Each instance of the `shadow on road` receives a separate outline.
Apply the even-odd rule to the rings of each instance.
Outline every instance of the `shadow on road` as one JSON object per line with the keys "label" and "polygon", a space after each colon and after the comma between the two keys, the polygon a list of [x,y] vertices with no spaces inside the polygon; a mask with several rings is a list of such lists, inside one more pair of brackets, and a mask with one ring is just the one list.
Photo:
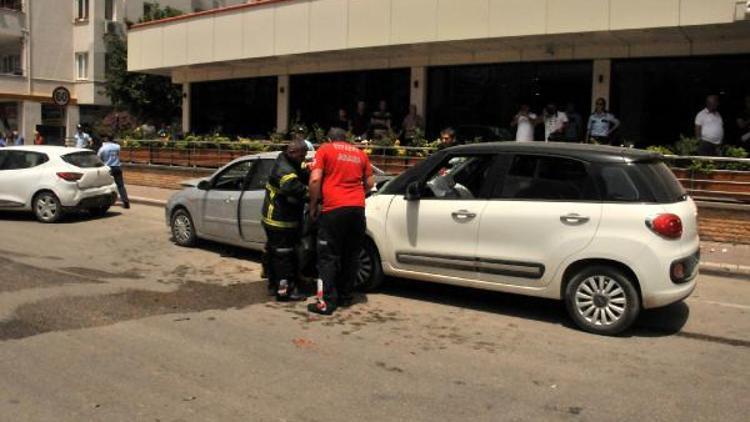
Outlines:
{"label": "shadow on road", "polygon": [[266,289],[263,283],[253,283],[224,286],[190,281],[181,285],[177,290],[165,293],[140,290],[130,290],[113,294],[98,296],[57,297],[23,305],[17,309],[13,318],[0,323],[0,341],[25,338],[45,333],[110,325],[120,322],[160,315],[199,312],[210,310],[240,309],[251,305],[268,301]]}
{"label": "shadow on road", "polygon": [[[55,224],[72,224],[83,223],[94,220],[100,220],[118,217],[118,216],[122,215],[122,212],[109,210],[105,216],[95,217],[85,211],[73,211],[66,213],[63,219]],[[35,222],[37,221],[34,215],[31,211],[21,212],[23,211],[0,211],[0,220],[8,221],[31,222]]]}
{"label": "shadow on road", "polygon": [[[545,299],[442,284],[421,282],[402,279],[390,279],[382,289],[382,293],[394,296],[480,311],[511,316],[564,326],[573,329],[578,329],[569,317],[562,301]],[[664,308],[643,311],[639,318],[631,329],[621,335],[625,337],[654,337],[674,335],[680,331],[687,321],[689,314],[689,306],[682,301]]]}

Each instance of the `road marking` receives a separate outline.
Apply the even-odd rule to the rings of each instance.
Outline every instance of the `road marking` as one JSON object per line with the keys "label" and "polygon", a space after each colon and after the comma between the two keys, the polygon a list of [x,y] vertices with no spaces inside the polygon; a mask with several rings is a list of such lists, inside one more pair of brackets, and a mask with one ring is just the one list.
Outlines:
{"label": "road marking", "polygon": [[696,302],[726,307],[731,308],[746,310],[750,310],[750,306],[732,303],[715,301],[699,299],[688,299],[688,302]]}

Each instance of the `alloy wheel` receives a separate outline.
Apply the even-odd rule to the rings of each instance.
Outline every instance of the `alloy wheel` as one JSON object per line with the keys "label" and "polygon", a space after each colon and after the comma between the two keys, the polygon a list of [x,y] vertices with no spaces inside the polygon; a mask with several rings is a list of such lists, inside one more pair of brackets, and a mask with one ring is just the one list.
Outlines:
{"label": "alloy wheel", "polygon": [[173,223],[173,235],[179,243],[186,243],[191,239],[192,235],[192,226],[190,220],[187,215],[181,213],[175,217]]}
{"label": "alloy wheel", "polygon": [[607,276],[601,275],[594,275],[587,278],[582,282],[578,286],[575,293],[575,302],[576,310],[582,318],[591,324],[598,326],[610,326],[616,323],[625,315],[628,303],[626,293],[618,281]]}
{"label": "alloy wheel", "polygon": [[373,266],[372,258],[363,247],[359,253],[360,259],[356,282],[356,288],[366,286],[371,276],[372,276]]}

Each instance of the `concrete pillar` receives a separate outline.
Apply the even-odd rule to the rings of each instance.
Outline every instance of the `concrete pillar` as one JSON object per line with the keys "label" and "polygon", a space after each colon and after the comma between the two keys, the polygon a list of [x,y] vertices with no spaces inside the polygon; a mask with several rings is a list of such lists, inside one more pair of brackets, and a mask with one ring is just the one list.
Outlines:
{"label": "concrete pillar", "polygon": [[70,146],[74,146],[74,142],[73,137],[76,131],[76,127],[80,122],[80,109],[78,105],[67,105],[65,112],[65,123],[66,129],[65,138],[65,145]]}
{"label": "concrete pillar", "polygon": [[427,82],[427,67],[411,67],[411,74],[410,99],[410,104],[416,104],[418,112],[423,118],[427,118],[426,114]]}
{"label": "concrete pillar", "polygon": [[597,98],[604,98],[609,106],[611,78],[611,60],[607,59],[603,59],[601,60],[594,60],[593,64],[592,91],[591,109],[594,110],[595,102]]}
{"label": "concrete pillar", "polygon": [[288,131],[289,127],[289,97],[290,99],[289,90],[289,75],[279,75],[277,79],[277,118],[276,131],[284,133]]}
{"label": "concrete pillar", "polygon": [[24,138],[26,144],[33,144],[35,129],[36,131],[36,126],[42,123],[41,103],[30,101],[23,101],[21,104],[21,116],[19,120],[20,124],[20,133]]}
{"label": "concrete pillar", "polygon": [[182,129],[183,133],[188,134],[191,130],[191,83],[185,81],[182,85]]}

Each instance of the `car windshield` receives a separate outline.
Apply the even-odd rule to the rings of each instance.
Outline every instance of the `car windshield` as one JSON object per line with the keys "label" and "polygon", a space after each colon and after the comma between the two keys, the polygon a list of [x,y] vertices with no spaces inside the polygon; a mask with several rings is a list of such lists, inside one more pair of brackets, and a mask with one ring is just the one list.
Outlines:
{"label": "car windshield", "polygon": [[102,167],[105,165],[93,151],[82,151],[64,155],[61,158],[66,162],[77,167],[82,168],[95,168]]}

